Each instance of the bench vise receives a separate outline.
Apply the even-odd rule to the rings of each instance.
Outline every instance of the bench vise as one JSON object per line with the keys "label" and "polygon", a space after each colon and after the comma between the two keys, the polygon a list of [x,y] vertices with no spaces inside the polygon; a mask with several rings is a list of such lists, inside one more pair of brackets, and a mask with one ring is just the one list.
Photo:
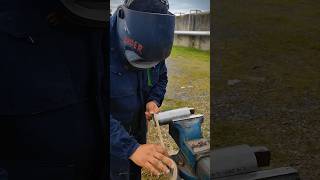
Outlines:
{"label": "bench vise", "polygon": [[[247,145],[241,145],[217,149],[210,151],[210,142],[202,136],[201,126],[204,120],[204,116],[201,114],[194,114],[195,112],[193,108],[182,108],[178,109],[162,112],[154,116],[158,121],[160,125],[169,125],[169,133],[179,147],[179,152],[171,157],[178,166],[179,175],[178,179],[191,180],[206,180],[210,179],[219,180],[299,180],[300,178],[297,170],[291,167],[269,168],[271,156],[270,150],[263,146],[252,147]],[[212,167],[210,171],[210,163]]]}
{"label": "bench vise", "polygon": [[205,117],[201,114],[194,114],[194,108],[182,108],[178,109],[162,112],[154,116],[159,122],[160,126],[161,125],[169,124],[169,133],[179,147],[179,152],[171,157],[177,163],[180,178],[187,180],[210,180],[210,144],[208,140],[203,137],[201,127]]}

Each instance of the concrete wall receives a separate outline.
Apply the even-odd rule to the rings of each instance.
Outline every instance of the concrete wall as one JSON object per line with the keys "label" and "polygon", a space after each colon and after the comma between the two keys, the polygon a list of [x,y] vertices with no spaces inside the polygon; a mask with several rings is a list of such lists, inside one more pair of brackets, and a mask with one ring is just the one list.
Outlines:
{"label": "concrete wall", "polygon": [[210,50],[210,36],[200,36],[182,35],[175,35],[174,45],[182,46],[186,47],[190,47],[203,50]]}
{"label": "concrete wall", "polygon": [[[199,14],[189,14],[181,16],[176,16],[176,23],[175,30],[178,31],[210,31],[210,13],[201,13]],[[186,47],[190,47],[203,50],[210,50],[210,36],[187,35],[179,35],[175,35],[174,45],[182,46]]]}
{"label": "concrete wall", "polygon": [[210,13],[208,12],[206,13],[192,14],[188,14],[180,16],[176,16],[176,23],[175,30],[184,31],[188,30],[191,31],[210,31]]}

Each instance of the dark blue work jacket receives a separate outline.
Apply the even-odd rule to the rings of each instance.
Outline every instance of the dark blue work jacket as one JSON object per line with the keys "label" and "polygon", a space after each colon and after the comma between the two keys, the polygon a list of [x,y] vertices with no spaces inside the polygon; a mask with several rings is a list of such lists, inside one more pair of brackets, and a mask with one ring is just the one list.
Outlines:
{"label": "dark blue work jacket", "polygon": [[30,179],[34,180],[53,179],[65,180],[82,179],[101,179],[107,172],[102,172],[106,162],[106,139],[105,135],[107,131],[103,115],[106,108],[102,106],[102,88],[105,64],[107,51],[103,44],[107,44],[106,38],[107,30],[82,27],[74,25],[62,26],[54,26],[48,22],[48,15],[54,12],[60,12],[63,8],[59,0],[33,0],[29,1],[19,0],[1,0],[0,7],[0,177],[7,174],[10,180]]}
{"label": "dark blue work jacket", "polygon": [[125,179],[126,175],[130,173],[128,167],[129,161],[128,159],[137,148],[141,144],[145,143],[147,128],[146,130],[145,107],[147,102],[154,101],[160,106],[161,105],[166,91],[167,80],[167,71],[165,63],[163,62],[148,70],[135,70],[129,67],[123,55],[117,46],[119,41],[116,30],[116,17],[114,14],[110,19],[110,36],[111,40],[110,47],[110,152],[111,162],[110,166],[111,174],[118,175]]}

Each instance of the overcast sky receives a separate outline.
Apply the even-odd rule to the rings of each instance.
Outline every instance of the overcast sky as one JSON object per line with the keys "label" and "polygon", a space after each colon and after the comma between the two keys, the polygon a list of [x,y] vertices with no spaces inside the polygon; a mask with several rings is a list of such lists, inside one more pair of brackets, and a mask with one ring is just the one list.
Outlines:
{"label": "overcast sky", "polygon": [[[189,10],[196,10],[209,11],[210,7],[210,0],[169,0],[170,10],[173,13],[185,12],[184,13],[191,11]],[[110,4],[112,12],[114,12],[114,11],[118,6],[120,4],[124,1],[122,0],[111,0],[111,4]]]}

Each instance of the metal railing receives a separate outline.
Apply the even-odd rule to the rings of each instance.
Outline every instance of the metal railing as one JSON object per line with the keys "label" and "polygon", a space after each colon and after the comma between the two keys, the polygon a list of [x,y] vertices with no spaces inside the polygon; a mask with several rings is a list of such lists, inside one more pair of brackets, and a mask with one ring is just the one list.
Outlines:
{"label": "metal railing", "polygon": [[175,31],[175,33],[174,31],[175,35],[182,35],[197,36],[210,36],[210,31]]}

